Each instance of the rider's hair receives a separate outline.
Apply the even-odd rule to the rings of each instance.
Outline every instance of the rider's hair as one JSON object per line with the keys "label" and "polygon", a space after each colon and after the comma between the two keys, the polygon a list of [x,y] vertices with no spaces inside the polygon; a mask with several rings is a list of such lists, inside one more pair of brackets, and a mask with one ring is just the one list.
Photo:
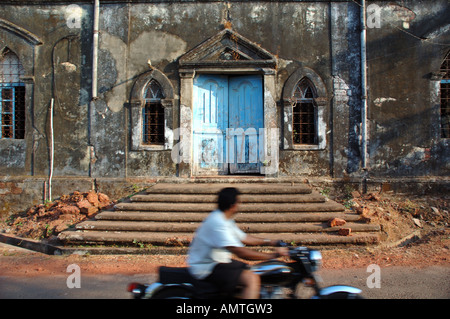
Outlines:
{"label": "rider's hair", "polygon": [[229,187],[221,190],[218,194],[218,207],[221,211],[225,211],[227,210],[234,205],[237,201],[237,197],[240,193],[239,190],[233,187]]}

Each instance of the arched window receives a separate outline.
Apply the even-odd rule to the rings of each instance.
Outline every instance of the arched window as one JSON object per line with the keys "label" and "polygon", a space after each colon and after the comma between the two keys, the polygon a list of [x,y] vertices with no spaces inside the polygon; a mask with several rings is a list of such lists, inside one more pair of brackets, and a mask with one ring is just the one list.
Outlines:
{"label": "arched window", "polygon": [[170,150],[173,146],[173,114],[174,90],[170,81],[163,73],[156,69],[152,69],[139,75],[136,79],[132,88],[130,97],[131,119],[131,150],[136,151],[151,151]]}
{"label": "arched window", "polygon": [[441,118],[441,138],[450,138],[450,50],[446,56],[441,66],[440,71],[443,76],[440,84],[441,104],[440,110]]}
{"label": "arched window", "polygon": [[19,59],[15,53],[6,48],[0,55],[0,123],[1,127],[0,138],[19,139],[24,139],[25,133],[25,84],[20,80],[24,75],[24,69]]}
{"label": "arched window", "polygon": [[317,112],[315,103],[315,99],[317,95],[314,86],[307,78],[303,78],[298,83],[295,89],[293,97],[293,144],[300,144],[313,145],[317,144]]}
{"label": "arched window", "polygon": [[162,89],[159,83],[153,78],[148,84],[144,92],[144,97],[145,103],[143,113],[143,144],[150,145],[164,145],[164,123],[165,125],[164,116],[164,109],[162,104],[162,100],[164,97]]}

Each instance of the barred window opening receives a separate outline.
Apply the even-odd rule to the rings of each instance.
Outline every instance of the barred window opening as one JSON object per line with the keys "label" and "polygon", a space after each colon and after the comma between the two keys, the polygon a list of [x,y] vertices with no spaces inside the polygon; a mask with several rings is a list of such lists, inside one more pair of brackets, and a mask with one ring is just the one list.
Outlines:
{"label": "barred window opening", "polygon": [[164,109],[161,101],[164,97],[161,87],[157,81],[153,79],[149,83],[145,91],[145,104],[143,112],[143,143],[147,145],[164,145]]}
{"label": "barred window opening", "polygon": [[443,74],[443,78],[440,83],[441,105],[440,109],[441,119],[441,138],[450,138],[450,50],[446,56],[441,66],[440,72]]}
{"label": "barred window opening", "polygon": [[25,84],[20,79],[24,74],[24,69],[17,55],[8,49],[5,49],[0,55],[0,124],[1,126],[0,139],[24,139],[25,133]]}
{"label": "barred window opening", "polygon": [[302,79],[298,84],[294,92],[293,119],[293,144],[300,144],[313,145],[317,144],[316,116],[316,110],[314,98],[316,97],[315,90],[312,84],[306,79]]}

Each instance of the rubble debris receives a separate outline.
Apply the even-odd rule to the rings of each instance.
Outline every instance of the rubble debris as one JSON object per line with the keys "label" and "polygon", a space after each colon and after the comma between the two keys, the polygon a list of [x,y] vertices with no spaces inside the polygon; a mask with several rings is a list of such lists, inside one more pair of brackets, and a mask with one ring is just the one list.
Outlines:
{"label": "rubble debris", "polygon": [[423,227],[419,219],[415,218],[411,219],[413,220],[414,224],[420,228],[424,228]]}
{"label": "rubble debris", "polygon": [[[392,191],[386,192],[382,191],[380,192],[374,191],[367,193],[360,193],[360,197],[351,187],[344,187],[330,192],[330,199],[334,200],[360,216],[358,222],[375,223],[380,225],[382,230],[381,239],[384,242],[395,242],[414,232],[419,228],[422,231],[427,231],[434,228],[449,227],[450,223],[450,198],[448,194],[432,195],[421,195],[396,193]],[[351,199],[353,205],[347,205]]]}
{"label": "rubble debris", "polygon": [[77,203],[77,206],[80,210],[80,212],[88,216],[88,217],[92,217],[98,210],[98,207],[93,206],[87,199],[83,199]]}
{"label": "rubble debris", "polygon": [[375,193],[370,193],[364,198],[367,200],[376,201],[380,201],[380,195]]}
{"label": "rubble debris", "polygon": [[165,244],[167,246],[182,247],[188,245],[189,245],[189,241],[185,239],[181,239],[178,237],[170,237],[166,239]]}
{"label": "rubble debris", "polygon": [[361,196],[360,192],[355,190],[356,191],[352,191],[351,194],[352,198],[360,198]]}
{"label": "rubble debris", "polygon": [[344,219],[338,218],[334,218],[328,221],[328,226],[330,227],[341,226],[347,223],[346,222]]}
{"label": "rubble debris", "polygon": [[52,202],[43,204],[36,205],[28,209],[25,213],[10,217],[9,227],[8,232],[17,236],[36,239],[42,239],[51,237],[67,229],[71,226],[94,216],[102,209],[108,208],[114,204],[107,195],[93,191],[82,193],[78,191],[74,191],[71,195],[63,195],[58,199]]}
{"label": "rubble debris", "polygon": [[430,207],[432,211],[436,214],[440,214],[439,209],[435,207],[432,206]]}
{"label": "rubble debris", "polygon": [[350,236],[351,234],[351,228],[342,228],[338,230],[338,234],[341,236]]}

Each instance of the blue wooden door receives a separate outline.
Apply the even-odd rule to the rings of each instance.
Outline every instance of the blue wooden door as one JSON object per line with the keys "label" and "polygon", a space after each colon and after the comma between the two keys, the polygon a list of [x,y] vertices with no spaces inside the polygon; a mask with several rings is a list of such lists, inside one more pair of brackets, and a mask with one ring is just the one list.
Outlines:
{"label": "blue wooden door", "polygon": [[228,79],[226,76],[212,75],[206,75],[202,74],[194,77],[194,94],[193,99],[194,103],[193,118],[193,153],[194,175],[219,175],[228,174],[228,166],[226,162],[226,148],[224,144],[226,131],[228,124]]}
{"label": "blue wooden door", "polygon": [[263,104],[262,77],[257,75],[245,76],[230,76],[201,74],[194,77],[193,116],[193,169],[195,175],[217,175],[247,173],[260,173],[259,152],[259,128],[263,128]]}
{"label": "blue wooden door", "polygon": [[260,75],[250,75],[248,76],[240,76],[230,77],[229,82],[229,122],[228,147],[230,168],[230,174],[247,173],[260,173],[259,146],[259,129],[264,127],[263,122],[263,102],[262,79]]}

